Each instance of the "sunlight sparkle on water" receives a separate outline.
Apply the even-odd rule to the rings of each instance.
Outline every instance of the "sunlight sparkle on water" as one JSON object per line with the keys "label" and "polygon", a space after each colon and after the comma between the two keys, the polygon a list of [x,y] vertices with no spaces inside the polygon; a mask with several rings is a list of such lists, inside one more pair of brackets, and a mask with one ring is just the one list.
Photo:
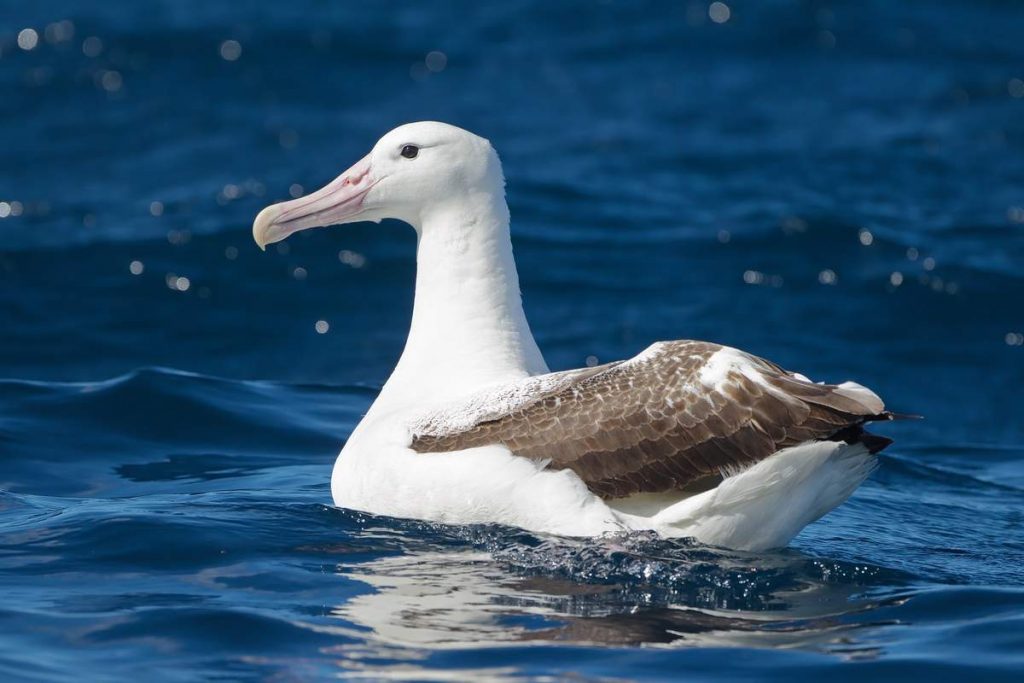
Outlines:
{"label": "sunlight sparkle on water", "polygon": [[73,39],[75,30],[74,24],[69,20],[61,20],[47,25],[45,29],[44,34],[46,41],[52,44],[63,42]]}
{"label": "sunlight sparkle on water", "polygon": [[122,87],[123,83],[123,77],[117,70],[107,70],[102,72],[102,74],[99,79],[100,85],[104,90],[111,93],[119,91]]}
{"label": "sunlight sparkle on water", "polygon": [[239,59],[242,53],[242,47],[238,41],[229,39],[221,43],[219,50],[220,55],[224,60],[233,62]]}
{"label": "sunlight sparkle on water", "polygon": [[341,250],[338,254],[338,258],[340,262],[353,268],[358,269],[363,267],[366,265],[367,259],[363,254],[349,250]]}
{"label": "sunlight sparkle on water", "polygon": [[99,37],[91,36],[85,39],[82,44],[82,51],[85,56],[92,58],[98,57],[103,52],[104,46],[102,41]]}
{"label": "sunlight sparkle on water", "polygon": [[715,1],[710,4],[708,8],[708,16],[715,24],[723,24],[730,20],[731,14],[731,9],[725,2]]}
{"label": "sunlight sparkle on water", "polygon": [[28,51],[32,50],[37,46],[39,37],[37,31],[32,28],[25,28],[18,33],[17,40],[18,46],[23,50]]}
{"label": "sunlight sparkle on water", "polygon": [[444,70],[448,61],[446,54],[440,51],[435,50],[427,53],[425,60],[425,67],[431,72],[438,73]]}

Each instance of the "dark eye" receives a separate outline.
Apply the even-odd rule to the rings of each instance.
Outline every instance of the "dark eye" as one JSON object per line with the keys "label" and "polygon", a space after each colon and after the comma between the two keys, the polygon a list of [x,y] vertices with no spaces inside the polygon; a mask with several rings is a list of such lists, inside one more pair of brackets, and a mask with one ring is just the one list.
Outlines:
{"label": "dark eye", "polygon": [[417,157],[419,150],[418,146],[412,145],[405,145],[401,150],[401,156],[408,159],[413,159]]}

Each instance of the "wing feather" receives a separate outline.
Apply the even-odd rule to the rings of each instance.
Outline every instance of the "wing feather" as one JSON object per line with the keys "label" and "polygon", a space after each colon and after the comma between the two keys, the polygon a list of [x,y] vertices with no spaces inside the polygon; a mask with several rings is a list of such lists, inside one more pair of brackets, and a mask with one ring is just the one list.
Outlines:
{"label": "wing feather", "polygon": [[575,471],[592,491],[608,498],[681,489],[709,476],[749,466],[788,446],[812,440],[855,437],[864,421],[889,418],[877,396],[859,385],[815,384],[759,357],[708,342],[677,341],[657,343],[630,361],[536,378],[510,392],[514,399],[500,410],[480,407],[470,423],[431,416],[414,425],[413,449],[422,453],[451,451],[492,444],[503,444],[519,456],[549,462],[549,467]]}

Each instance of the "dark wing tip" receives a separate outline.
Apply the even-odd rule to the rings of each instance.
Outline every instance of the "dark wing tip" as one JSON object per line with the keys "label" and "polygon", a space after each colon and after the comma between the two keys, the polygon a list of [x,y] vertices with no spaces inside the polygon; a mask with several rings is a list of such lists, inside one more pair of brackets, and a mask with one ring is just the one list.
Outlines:
{"label": "dark wing tip", "polygon": [[856,424],[843,429],[832,435],[828,440],[835,441],[842,441],[848,444],[863,444],[871,454],[877,454],[893,443],[892,439],[868,432],[863,428],[863,424]]}
{"label": "dark wing tip", "polygon": [[892,439],[880,436],[865,431],[861,433],[857,442],[863,444],[871,454],[877,454],[893,443]]}

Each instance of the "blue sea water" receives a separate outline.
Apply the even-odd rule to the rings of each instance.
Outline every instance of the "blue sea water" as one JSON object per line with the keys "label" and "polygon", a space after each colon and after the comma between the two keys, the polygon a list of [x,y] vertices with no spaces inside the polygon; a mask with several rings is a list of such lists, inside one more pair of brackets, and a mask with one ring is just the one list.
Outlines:
{"label": "blue sea water", "polygon": [[[0,674],[4,680],[311,680],[333,677],[433,680],[535,679],[842,680],[1022,680],[1024,647],[1024,6],[1015,2],[770,1],[415,3],[34,0],[3,3],[0,30]],[[738,553],[639,536],[599,542],[551,539],[499,527],[454,528],[371,516],[331,507],[329,480],[333,458],[387,376],[403,346],[411,306],[415,235],[396,222],[304,232],[262,254],[250,241],[251,219],[262,206],[318,187],[359,158],[392,126],[420,118],[450,121],[491,138],[504,162],[526,310],[552,369],[628,357],[658,339],[708,339],[744,348],[818,379],[856,379],[882,393],[891,408],[926,418],[882,427],[896,442],[855,497],[775,553]]]}

